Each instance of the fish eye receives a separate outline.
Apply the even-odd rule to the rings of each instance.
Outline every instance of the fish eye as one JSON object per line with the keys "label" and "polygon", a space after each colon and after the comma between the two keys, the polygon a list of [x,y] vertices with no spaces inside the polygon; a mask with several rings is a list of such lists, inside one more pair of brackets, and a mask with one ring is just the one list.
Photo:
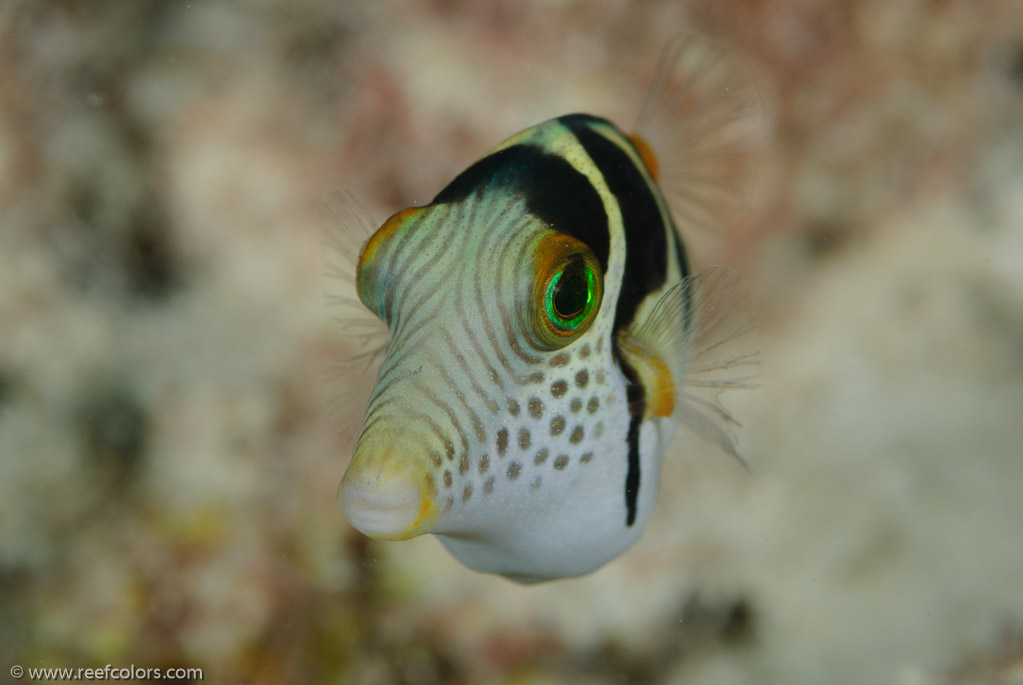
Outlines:
{"label": "fish eye", "polygon": [[538,349],[553,350],[565,347],[584,333],[595,319],[602,299],[603,273],[600,265],[589,247],[577,239],[557,233],[551,232],[539,241],[536,251],[536,259],[533,263],[536,275],[531,303],[528,309],[526,333]]}
{"label": "fish eye", "polygon": [[546,291],[545,306],[547,316],[551,324],[559,331],[569,333],[577,329],[587,318],[593,309],[596,293],[596,275],[580,253],[570,257],[560,270],[556,271],[550,281]]}

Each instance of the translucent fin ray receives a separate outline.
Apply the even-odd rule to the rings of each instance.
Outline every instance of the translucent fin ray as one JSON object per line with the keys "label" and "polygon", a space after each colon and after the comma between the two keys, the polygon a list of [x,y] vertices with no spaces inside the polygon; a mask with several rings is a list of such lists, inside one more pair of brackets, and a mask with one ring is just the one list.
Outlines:
{"label": "translucent fin ray", "polygon": [[717,229],[735,222],[746,212],[760,150],[764,140],[764,116],[759,94],[738,60],[708,38],[697,34],[682,34],[671,39],[664,48],[636,126],[637,133],[650,145],[658,159],[659,184],[677,222],[682,228]]}
{"label": "translucent fin ray", "polygon": [[360,411],[371,390],[372,376],[386,347],[388,336],[387,327],[361,303],[356,293],[356,272],[361,249],[378,228],[351,190],[337,190],[329,194],[321,213],[325,259],[323,269],[326,303],[343,334],[352,341],[351,347],[354,351],[348,356],[327,366],[320,378],[329,419],[338,426],[338,431],[346,435],[358,428],[362,418]]}
{"label": "translucent fin ray", "polygon": [[727,390],[756,387],[754,380],[759,361],[755,338],[755,322],[745,289],[735,272],[725,267],[711,267],[681,281],[664,293],[651,310],[650,315],[630,329],[629,336],[639,341],[660,356],[671,370],[675,386],[675,404],[672,418],[691,429],[693,433],[744,463],[735,447],[731,427],[740,424],[720,402],[720,395]]}

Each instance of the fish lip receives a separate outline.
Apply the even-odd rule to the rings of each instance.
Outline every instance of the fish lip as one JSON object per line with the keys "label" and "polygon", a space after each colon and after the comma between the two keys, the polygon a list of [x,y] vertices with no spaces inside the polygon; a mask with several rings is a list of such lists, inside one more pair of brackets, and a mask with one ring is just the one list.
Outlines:
{"label": "fish lip", "polygon": [[412,502],[409,496],[389,493],[385,494],[356,485],[347,485],[343,481],[338,498],[340,509],[351,525],[364,534],[378,539],[404,539],[401,533],[411,524],[419,507],[417,502]]}
{"label": "fish lip", "polygon": [[338,504],[343,514],[352,526],[367,536],[383,540],[405,540],[428,532],[439,516],[429,477],[415,468],[396,470],[385,465],[376,469],[364,467],[356,458],[342,479],[338,491]]}

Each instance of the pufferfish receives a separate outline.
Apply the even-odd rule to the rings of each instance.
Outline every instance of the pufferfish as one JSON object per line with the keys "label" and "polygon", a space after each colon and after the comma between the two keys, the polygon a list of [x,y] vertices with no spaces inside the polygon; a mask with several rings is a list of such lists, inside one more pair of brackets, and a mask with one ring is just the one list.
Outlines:
{"label": "pufferfish", "polygon": [[736,63],[702,37],[675,38],[665,49],[635,133],[627,134],[606,119],[577,113],[542,122],[507,139],[455,178],[429,203],[394,213],[361,247],[353,277],[360,303],[386,325],[388,338],[351,461],[339,486],[338,503],[346,519],[363,534],[382,540],[404,540],[431,532],[465,566],[526,583],[583,575],[619,556],[638,539],[653,510],[665,453],[678,423],[737,458],[729,426],[736,420],[717,400],[722,390],[750,386],[757,355],[742,344],[753,327],[733,271],[717,266],[696,274],[678,228],[707,228],[727,222],[747,191],[760,116],[757,93]]}

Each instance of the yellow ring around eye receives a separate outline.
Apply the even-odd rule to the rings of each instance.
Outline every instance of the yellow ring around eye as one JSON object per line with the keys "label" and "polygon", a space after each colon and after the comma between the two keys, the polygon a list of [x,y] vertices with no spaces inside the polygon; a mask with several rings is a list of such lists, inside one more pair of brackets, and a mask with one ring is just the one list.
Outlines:
{"label": "yellow ring around eye", "polygon": [[537,246],[537,257],[535,264],[537,275],[533,303],[533,329],[540,344],[547,349],[557,349],[563,347],[579,337],[589,328],[598,310],[602,297],[603,274],[591,250],[582,242],[564,234],[550,233],[541,238]]}

